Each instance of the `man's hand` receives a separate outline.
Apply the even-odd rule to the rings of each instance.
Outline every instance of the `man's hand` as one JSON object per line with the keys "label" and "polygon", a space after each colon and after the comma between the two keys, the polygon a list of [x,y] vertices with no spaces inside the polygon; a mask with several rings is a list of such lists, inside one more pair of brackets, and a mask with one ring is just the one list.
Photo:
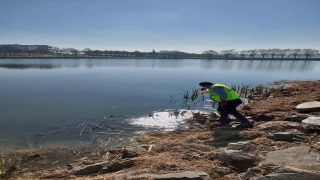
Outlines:
{"label": "man's hand", "polygon": [[202,90],[204,91],[201,91],[202,96],[203,94],[207,94],[208,93],[207,90]]}
{"label": "man's hand", "polygon": [[201,91],[202,96],[203,94],[207,94],[208,89],[204,87],[203,87],[200,89]]}
{"label": "man's hand", "polygon": [[223,106],[227,106],[228,105],[227,101],[222,101],[219,103]]}

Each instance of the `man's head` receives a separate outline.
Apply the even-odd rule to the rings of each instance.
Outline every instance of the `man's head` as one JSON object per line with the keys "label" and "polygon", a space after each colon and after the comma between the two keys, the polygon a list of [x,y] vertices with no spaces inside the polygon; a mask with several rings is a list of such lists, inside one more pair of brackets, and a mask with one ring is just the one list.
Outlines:
{"label": "man's head", "polygon": [[198,84],[200,85],[199,86],[207,88],[209,88],[214,84],[211,82],[202,82]]}

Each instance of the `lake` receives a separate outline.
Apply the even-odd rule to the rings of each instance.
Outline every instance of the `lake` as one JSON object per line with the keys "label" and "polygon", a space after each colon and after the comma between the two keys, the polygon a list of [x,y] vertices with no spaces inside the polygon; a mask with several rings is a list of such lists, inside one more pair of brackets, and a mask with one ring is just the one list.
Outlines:
{"label": "lake", "polygon": [[172,116],[172,112],[185,110],[186,106],[183,105],[183,93],[199,88],[198,83],[202,81],[209,81],[231,85],[249,84],[253,86],[280,80],[320,80],[320,61],[277,61],[199,60],[192,60],[136,59],[1,59],[0,64],[0,149],[7,150],[41,149],[61,147],[99,147],[120,146],[133,143],[132,137],[143,132],[161,129],[172,130],[178,128],[187,128],[185,120],[192,116],[191,112],[196,110],[209,111],[213,110],[207,96],[204,101],[196,104],[190,104],[190,108],[184,116]]}

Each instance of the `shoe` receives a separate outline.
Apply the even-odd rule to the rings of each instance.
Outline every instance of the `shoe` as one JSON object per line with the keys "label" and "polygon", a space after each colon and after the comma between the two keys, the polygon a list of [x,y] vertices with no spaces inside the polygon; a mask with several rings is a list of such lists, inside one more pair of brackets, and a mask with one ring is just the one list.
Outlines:
{"label": "shoe", "polygon": [[249,128],[253,128],[253,127],[252,123],[241,123],[240,125],[236,126],[236,129],[240,129]]}

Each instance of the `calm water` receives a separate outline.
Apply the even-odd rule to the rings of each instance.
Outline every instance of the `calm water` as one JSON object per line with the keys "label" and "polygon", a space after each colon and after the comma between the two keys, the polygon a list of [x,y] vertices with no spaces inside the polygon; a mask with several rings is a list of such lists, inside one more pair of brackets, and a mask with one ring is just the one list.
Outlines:
{"label": "calm water", "polygon": [[[209,81],[230,84],[248,84],[255,85],[280,80],[309,80],[320,79],[320,62],[316,61],[307,62],[303,61],[254,61],[194,60],[123,60],[119,59],[103,60],[97,59],[91,60],[83,59],[73,60],[20,59],[16,60],[0,60],[0,149],[5,150],[39,148],[52,148],[60,146],[74,147],[93,146],[111,146],[131,143],[131,137],[141,132],[156,129],[173,129],[177,127],[182,128],[186,126],[184,120],[191,114],[175,117],[170,115],[171,111],[183,109],[182,100],[183,90],[191,90],[198,87],[198,83],[202,81]],[[211,105],[207,101],[192,106],[190,110],[207,109]],[[155,111],[157,116],[153,117],[147,115]],[[170,95],[174,95],[175,102],[171,103]]]}

